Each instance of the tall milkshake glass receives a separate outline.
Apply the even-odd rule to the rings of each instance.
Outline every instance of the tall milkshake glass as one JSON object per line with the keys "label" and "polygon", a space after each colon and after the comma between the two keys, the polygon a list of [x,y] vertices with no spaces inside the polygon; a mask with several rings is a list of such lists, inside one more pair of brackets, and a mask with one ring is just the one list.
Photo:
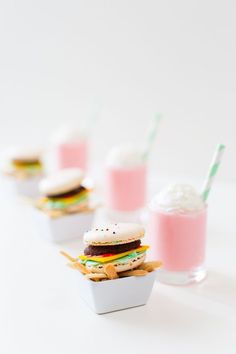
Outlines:
{"label": "tall milkshake glass", "polygon": [[207,207],[200,197],[190,185],[172,185],[155,197],[153,199],[150,205],[149,224],[149,236],[152,244],[153,256],[158,258],[163,262],[163,266],[159,276],[159,280],[166,283],[178,285],[184,285],[189,283],[201,281],[206,276],[205,261],[206,232],[207,214]]}
{"label": "tall milkshake glass", "polygon": [[130,144],[125,144],[113,148],[109,154],[106,162],[105,171],[105,202],[110,216],[115,219],[120,217],[124,221],[130,221],[140,217],[140,213],[146,202],[146,189],[147,167],[146,161],[143,161],[141,148]]}
{"label": "tall milkshake glass", "polygon": [[56,161],[56,165],[57,169],[74,168],[81,168],[82,170],[86,170],[88,161],[88,145],[89,145],[87,136],[76,129],[70,128],[65,128],[60,131],[54,136],[53,141],[53,148],[54,154]]}

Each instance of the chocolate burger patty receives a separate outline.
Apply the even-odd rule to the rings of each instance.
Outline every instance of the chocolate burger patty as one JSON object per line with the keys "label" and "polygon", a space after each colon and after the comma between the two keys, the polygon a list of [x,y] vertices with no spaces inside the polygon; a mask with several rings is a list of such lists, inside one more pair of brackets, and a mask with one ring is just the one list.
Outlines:
{"label": "chocolate burger patty", "polygon": [[12,163],[18,165],[34,164],[39,164],[41,163],[39,159],[29,160],[24,160],[14,159],[13,158]]}
{"label": "chocolate burger patty", "polygon": [[130,242],[130,243],[114,245],[102,246],[96,246],[90,245],[84,249],[84,255],[96,256],[104,254],[117,254],[128,251],[134,249],[138,248],[140,246],[141,242],[140,240],[135,240],[137,241]]}
{"label": "chocolate burger patty", "polygon": [[55,198],[63,198],[70,197],[79,193],[85,190],[86,190],[86,188],[82,186],[80,186],[72,190],[65,193],[58,194],[54,195],[49,195],[49,194],[46,196],[52,199]]}

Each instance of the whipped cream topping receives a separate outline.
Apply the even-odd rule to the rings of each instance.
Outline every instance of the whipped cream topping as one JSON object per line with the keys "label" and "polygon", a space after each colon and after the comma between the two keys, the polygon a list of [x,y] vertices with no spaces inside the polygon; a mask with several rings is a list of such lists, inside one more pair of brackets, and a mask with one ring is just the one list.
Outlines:
{"label": "whipped cream topping", "polygon": [[143,151],[141,147],[134,144],[124,144],[113,147],[109,153],[106,162],[108,166],[119,167],[133,167],[141,165],[144,163],[143,158]]}
{"label": "whipped cream topping", "polygon": [[157,209],[165,211],[163,212],[176,213],[185,213],[198,212],[204,209],[205,205],[200,196],[192,186],[185,184],[174,184],[169,186],[158,194],[152,201],[150,205],[151,209]]}
{"label": "whipped cream topping", "polygon": [[52,139],[51,139],[53,144],[73,143],[79,142],[85,140],[86,136],[85,132],[77,127],[67,126],[63,126],[55,132],[52,137]]}

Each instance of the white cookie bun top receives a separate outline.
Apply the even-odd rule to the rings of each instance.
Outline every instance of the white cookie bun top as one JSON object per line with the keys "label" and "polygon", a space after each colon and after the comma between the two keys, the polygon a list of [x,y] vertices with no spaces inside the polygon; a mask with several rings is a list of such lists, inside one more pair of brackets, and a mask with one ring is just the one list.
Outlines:
{"label": "white cookie bun top", "polygon": [[151,209],[157,209],[170,213],[185,213],[198,212],[204,209],[205,205],[201,197],[192,186],[185,184],[174,184],[169,186],[158,194],[152,201],[150,205]]}
{"label": "white cookie bun top", "polygon": [[49,176],[45,178],[40,182],[39,186],[39,190],[41,194],[45,195],[49,195],[51,196],[68,192],[79,187],[83,179],[84,175],[82,170],[78,168],[69,168],[60,171]]}
{"label": "white cookie bun top", "polygon": [[128,143],[127,144],[123,144],[113,147],[109,153],[106,160],[106,163],[108,166],[125,168],[134,167],[141,165],[144,163],[143,158],[143,149],[139,146],[134,144]]}
{"label": "white cookie bun top", "polygon": [[84,234],[84,243],[90,245],[104,246],[108,245],[121,244],[129,243],[139,239],[143,237],[145,232],[144,228],[141,225],[132,223],[117,223],[115,224],[111,224],[99,226],[92,229]]}
{"label": "white cookie bun top", "polygon": [[86,135],[85,132],[77,127],[68,126],[64,126],[60,128],[53,134],[53,135],[51,140],[53,144],[58,144],[75,143],[80,142],[86,139]]}
{"label": "white cookie bun top", "polygon": [[32,161],[39,160],[41,156],[41,151],[38,149],[31,148],[27,147],[12,147],[5,151],[5,158],[9,160],[16,160],[28,162],[26,161]]}

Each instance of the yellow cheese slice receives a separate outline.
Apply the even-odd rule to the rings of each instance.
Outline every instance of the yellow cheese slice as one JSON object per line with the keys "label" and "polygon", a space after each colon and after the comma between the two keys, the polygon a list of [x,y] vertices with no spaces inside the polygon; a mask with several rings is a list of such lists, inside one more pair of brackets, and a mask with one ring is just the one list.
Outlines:
{"label": "yellow cheese slice", "polygon": [[84,192],[81,192],[75,195],[68,197],[62,198],[64,197],[54,197],[53,199],[49,197],[41,197],[40,200],[42,203],[45,203],[49,201],[59,202],[68,203],[68,204],[72,202],[78,198],[78,197],[82,197],[86,195],[87,193],[87,191],[82,191]]}
{"label": "yellow cheese slice", "polygon": [[150,247],[146,245],[145,245],[136,249],[128,251],[111,256],[104,257],[94,256],[91,257],[83,255],[78,256],[78,259],[83,260],[90,260],[98,262],[103,263],[110,261],[112,261],[127,255],[134,252],[141,252],[145,251]]}

